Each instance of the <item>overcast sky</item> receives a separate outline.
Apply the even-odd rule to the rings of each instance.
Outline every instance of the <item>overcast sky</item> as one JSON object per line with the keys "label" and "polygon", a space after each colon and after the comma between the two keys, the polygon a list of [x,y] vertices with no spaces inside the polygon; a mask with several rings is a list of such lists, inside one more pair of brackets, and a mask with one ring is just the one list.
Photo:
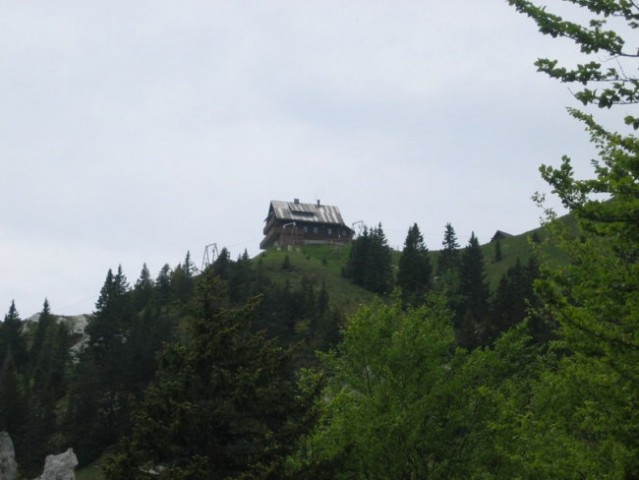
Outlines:
{"label": "overcast sky", "polygon": [[291,1],[135,0],[124,2],[73,0],[3,0],[0,5],[0,309],[6,313],[13,298],[23,319],[38,311],[47,296],[55,314],[91,313],[108,269],[120,265],[133,285],[145,261],[154,277],[165,263],[179,264],[188,250],[199,265],[206,244],[226,245],[234,258],[246,249],[252,257],[257,254],[270,199],[337,204],[347,224],[360,220],[371,226],[381,222],[392,246],[400,249],[410,225],[417,222],[430,249],[439,250],[446,222],[451,222],[464,245],[473,230],[483,244],[498,229],[517,234],[537,227],[541,213],[529,198],[536,191],[548,191],[537,171],[541,163],[558,164],[563,153],[573,156],[579,165],[587,165],[592,155],[584,129],[566,114],[565,107],[574,103],[567,88],[534,71],[537,56],[571,58],[573,47],[567,42],[543,38],[532,23],[501,0],[413,1]]}

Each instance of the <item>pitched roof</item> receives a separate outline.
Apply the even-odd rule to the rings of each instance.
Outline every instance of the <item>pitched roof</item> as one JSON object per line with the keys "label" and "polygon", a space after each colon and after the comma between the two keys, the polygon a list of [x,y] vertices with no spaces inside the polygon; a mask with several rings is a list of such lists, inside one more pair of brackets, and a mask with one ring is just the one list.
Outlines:
{"label": "pitched roof", "polygon": [[499,230],[497,230],[491,239],[490,242],[496,241],[497,239],[501,239],[509,237],[512,237],[513,235],[503,231]]}
{"label": "pitched roof", "polygon": [[270,205],[267,221],[273,214],[278,220],[328,224],[341,225],[346,225],[337,206],[322,205],[319,201],[316,203],[300,203],[297,199],[293,202],[289,202],[273,200]]}

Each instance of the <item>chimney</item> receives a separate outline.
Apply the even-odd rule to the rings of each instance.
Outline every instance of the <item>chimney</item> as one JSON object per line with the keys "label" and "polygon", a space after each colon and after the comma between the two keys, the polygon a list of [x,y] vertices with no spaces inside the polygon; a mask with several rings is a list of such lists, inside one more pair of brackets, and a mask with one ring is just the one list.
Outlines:
{"label": "chimney", "polygon": [[299,198],[294,198],[294,202],[295,204],[299,204]]}
{"label": "chimney", "polygon": [[317,207],[320,207],[321,206],[320,201],[318,198],[317,203]]}

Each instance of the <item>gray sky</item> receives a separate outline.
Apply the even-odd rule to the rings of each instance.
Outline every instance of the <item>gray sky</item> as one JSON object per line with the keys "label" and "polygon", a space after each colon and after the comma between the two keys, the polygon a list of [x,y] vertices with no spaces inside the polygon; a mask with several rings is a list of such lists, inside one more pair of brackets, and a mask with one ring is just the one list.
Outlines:
{"label": "gray sky", "polygon": [[571,58],[573,47],[567,42],[543,38],[531,22],[499,0],[441,2],[409,1],[283,1],[141,0],[108,2],[77,0],[6,0],[0,3],[0,225],[0,310],[6,312],[13,298],[23,318],[39,311],[46,295],[55,314],[91,313],[108,269],[121,265],[132,285],[145,261],[154,277],[165,262],[175,266],[189,252],[199,265],[206,243],[228,247],[234,258],[245,250],[256,255],[270,199],[321,202],[339,206],[347,223],[363,220],[368,226],[381,222],[392,246],[400,249],[409,226],[417,221],[430,249],[440,249],[445,222],[451,222],[464,245],[473,230],[484,244],[497,228],[516,234],[538,227],[540,212],[529,198],[536,191],[548,190],[537,174],[540,163],[558,164],[563,153],[587,166],[592,152],[582,127],[566,115],[565,107],[574,103],[567,88],[535,72],[534,61],[539,56]]}

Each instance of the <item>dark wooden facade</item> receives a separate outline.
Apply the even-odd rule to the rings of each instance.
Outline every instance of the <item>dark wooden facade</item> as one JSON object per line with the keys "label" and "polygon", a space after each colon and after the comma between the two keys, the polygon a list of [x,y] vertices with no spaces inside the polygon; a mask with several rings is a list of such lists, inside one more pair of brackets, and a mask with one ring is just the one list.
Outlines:
{"label": "dark wooden facade", "polygon": [[341,244],[351,242],[355,232],[344,223],[339,208],[334,206],[324,205],[318,201],[314,204],[302,203],[297,198],[293,202],[271,201],[263,232],[265,236],[260,245],[261,249],[294,245],[323,244]]}

